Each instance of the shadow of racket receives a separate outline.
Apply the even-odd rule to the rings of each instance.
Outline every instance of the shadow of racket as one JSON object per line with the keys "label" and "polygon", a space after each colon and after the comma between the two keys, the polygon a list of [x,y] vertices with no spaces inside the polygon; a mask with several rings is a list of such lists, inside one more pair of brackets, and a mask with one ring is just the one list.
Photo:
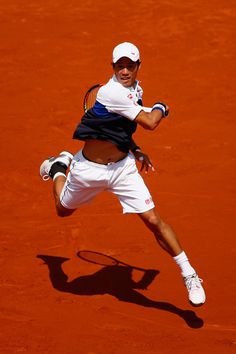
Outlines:
{"label": "shadow of racket", "polygon": [[98,252],[87,250],[82,250],[77,253],[77,255],[78,257],[85,261],[96,264],[106,266],[115,266],[122,265],[126,267],[138,270],[145,272],[148,270],[146,269],[130,265],[111,256]]}

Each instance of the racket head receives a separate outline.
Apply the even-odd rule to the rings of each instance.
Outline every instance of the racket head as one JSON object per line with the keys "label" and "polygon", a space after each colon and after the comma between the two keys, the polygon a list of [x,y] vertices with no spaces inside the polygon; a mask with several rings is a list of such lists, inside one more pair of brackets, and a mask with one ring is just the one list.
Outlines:
{"label": "racket head", "polygon": [[77,253],[77,255],[78,257],[88,262],[105,266],[114,266],[119,264],[119,261],[112,257],[98,252],[86,250],[82,250]]}
{"label": "racket head", "polygon": [[85,113],[94,106],[96,99],[97,93],[101,86],[104,86],[101,84],[96,84],[92,86],[87,90],[87,91],[84,97],[83,108]]}

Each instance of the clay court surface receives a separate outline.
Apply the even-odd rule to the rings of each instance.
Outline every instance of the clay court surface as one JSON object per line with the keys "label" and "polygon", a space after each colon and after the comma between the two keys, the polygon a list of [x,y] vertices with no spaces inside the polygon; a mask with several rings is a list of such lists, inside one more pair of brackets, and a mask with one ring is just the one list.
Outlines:
{"label": "clay court surface", "polygon": [[[0,32],[1,186],[0,327],[0,353],[5,354],[21,353],[38,354],[165,354],[180,353],[223,354],[236,352],[235,287],[236,226],[235,209],[235,152],[235,26],[236,16],[235,1],[171,0],[110,1],[92,0],[0,0]],[[171,109],[170,119],[163,121],[158,130],[151,132],[138,128],[135,139],[150,156],[157,171],[144,176],[161,215],[173,226],[192,262],[203,279],[207,295],[207,303],[202,308],[192,308],[187,300],[186,292],[176,265],[156,244],[154,238],[135,215],[123,215],[118,201],[111,195],[105,193],[96,198],[92,205],[85,206],[70,218],[60,219],[55,215],[51,182],[44,183],[38,176],[39,166],[43,159],[66,149],[75,153],[83,144],[70,138],[82,114],[83,95],[91,84],[107,81],[111,74],[110,64],[112,48],[121,41],[131,41],[141,48],[142,65],[139,75],[144,92],[144,104],[148,106],[159,100],[167,102]],[[154,275],[146,289],[135,289],[135,284],[144,276],[143,272],[121,266],[107,267],[86,262],[77,257],[77,252],[83,249],[101,252],[115,257],[134,266],[156,271],[146,273]]]}

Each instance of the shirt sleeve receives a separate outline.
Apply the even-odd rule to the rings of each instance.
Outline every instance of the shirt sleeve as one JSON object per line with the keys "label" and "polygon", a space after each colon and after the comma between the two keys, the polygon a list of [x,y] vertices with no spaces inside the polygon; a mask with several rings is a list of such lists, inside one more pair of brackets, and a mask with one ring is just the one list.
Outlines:
{"label": "shirt sleeve", "polygon": [[134,93],[128,89],[118,84],[114,87],[104,86],[100,88],[97,97],[97,101],[104,105],[109,112],[115,113],[125,117],[133,121],[141,111],[146,109],[137,103],[137,99]]}
{"label": "shirt sleeve", "polygon": [[150,107],[146,107],[142,106],[143,111],[148,112],[146,113],[150,113],[152,110],[152,108]]}

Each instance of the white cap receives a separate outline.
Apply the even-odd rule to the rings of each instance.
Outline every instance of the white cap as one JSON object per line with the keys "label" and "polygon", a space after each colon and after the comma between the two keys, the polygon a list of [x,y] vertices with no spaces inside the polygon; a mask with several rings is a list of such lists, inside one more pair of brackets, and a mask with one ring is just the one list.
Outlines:
{"label": "white cap", "polygon": [[116,63],[119,59],[123,57],[127,57],[133,61],[134,62],[140,60],[140,56],[138,48],[133,44],[128,42],[124,42],[116,46],[113,51],[113,55],[112,57],[113,63]]}

